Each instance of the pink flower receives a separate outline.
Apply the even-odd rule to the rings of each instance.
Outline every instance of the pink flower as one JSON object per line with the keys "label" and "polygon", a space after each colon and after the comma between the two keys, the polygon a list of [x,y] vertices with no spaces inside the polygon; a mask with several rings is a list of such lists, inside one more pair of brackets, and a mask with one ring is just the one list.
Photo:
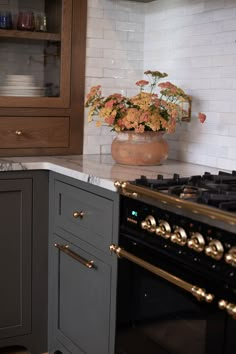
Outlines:
{"label": "pink flower", "polygon": [[115,100],[109,100],[109,101],[105,103],[105,107],[108,108],[112,108],[113,106],[116,102]]}
{"label": "pink flower", "polygon": [[141,87],[145,86],[149,84],[149,81],[144,80],[140,80],[136,82],[136,85]]}
{"label": "pink flower", "polygon": [[171,89],[176,88],[176,86],[169,82],[166,82],[158,84],[159,87],[163,89]]}
{"label": "pink flower", "polygon": [[204,113],[200,112],[199,111],[198,118],[202,124],[203,123],[204,123],[206,119],[206,115]]}
{"label": "pink flower", "polygon": [[105,118],[104,120],[108,125],[112,126],[114,124],[115,116],[116,115],[112,114],[111,115]]}

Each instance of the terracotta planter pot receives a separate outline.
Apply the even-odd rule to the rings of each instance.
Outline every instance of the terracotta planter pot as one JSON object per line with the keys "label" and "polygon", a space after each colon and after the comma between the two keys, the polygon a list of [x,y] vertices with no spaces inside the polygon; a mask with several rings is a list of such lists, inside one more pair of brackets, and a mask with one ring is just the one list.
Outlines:
{"label": "terracotta planter pot", "polygon": [[168,143],[164,140],[163,135],[165,134],[158,132],[151,132],[137,133],[130,131],[125,131],[123,132],[119,132],[112,142],[111,151],[112,156],[115,161],[120,164],[131,165],[159,165],[167,159],[169,150]]}

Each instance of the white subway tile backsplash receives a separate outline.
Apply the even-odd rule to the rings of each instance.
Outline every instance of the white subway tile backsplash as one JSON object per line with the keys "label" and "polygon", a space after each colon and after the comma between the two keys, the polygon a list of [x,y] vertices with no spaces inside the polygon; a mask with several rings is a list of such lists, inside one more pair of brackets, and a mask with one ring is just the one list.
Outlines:
{"label": "white subway tile backsplash", "polygon": [[204,2],[205,10],[211,10],[220,9],[224,8],[224,0],[207,0],[207,1],[205,0]]}
{"label": "white subway tile backsplash", "polygon": [[89,29],[88,27],[87,34],[87,38],[103,38],[103,29],[99,28],[101,29],[95,27],[95,28],[90,27]]}
{"label": "white subway tile backsplash", "polygon": [[232,78],[214,78],[209,80],[209,87],[215,89],[226,89],[224,90],[231,89],[235,89],[235,80]]}
{"label": "white subway tile backsplash", "polygon": [[103,56],[103,48],[87,48],[86,51],[87,56],[86,60],[87,62],[89,58],[102,58]]}
{"label": "white subway tile backsplash", "polygon": [[128,12],[124,11],[120,11],[115,9],[109,10],[104,9],[104,18],[106,18],[110,20],[112,20],[126,22],[130,21],[130,17]]}
{"label": "white subway tile backsplash", "polygon": [[213,16],[212,20],[228,20],[236,17],[236,9],[226,8],[225,9],[221,7],[220,9],[211,12]]}
{"label": "white subway tile backsplash", "polygon": [[138,61],[142,60],[143,62],[143,52],[139,51],[128,51],[128,60],[140,60]]}
{"label": "white subway tile backsplash", "polygon": [[123,31],[106,30],[105,32],[104,30],[104,39],[107,39],[115,41],[126,41],[128,36],[128,33]]}
{"label": "white subway tile backsplash", "polygon": [[232,20],[225,20],[222,26],[222,30],[225,31],[235,31],[236,29],[236,23],[235,18]]}
{"label": "white subway tile backsplash", "polygon": [[[86,90],[93,85],[101,84],[104,94],[119,92],[123,94],[132,95],[138,93],[134,83],[143,77],[143,71],[149,69],[169,72],[168,80],[185,89],[192,97],[192,121],[181,125],[174,134],[167,137],[170,148],[169,157],[189,162],[208,165],[214,167],[228,169],[236,168],[236,105],[235,101],[236,89],[236,0],[174,0],[170,1],[160,0],[145,4],[128,1],[106,0],[89,0],[87,44]],[[97,128],[94,123],[85,123],[84,153],[110,153],[110,145],[115,134],[110,128],[105,126]],[[207,121],[203,124],[198,121],[197,115],[199,111],[207,113]]]}
{"label": "white subway tile backsplash", "polygon": [[117,21],[116,24],[116,30],[126,31],[133,32],[143,32],[144,30],[144,24],[142,23],[129,22],[125,22]]}
{"label": "white subway tile backsplash", "polygon": [[228,55],[221,55],[219,56],[215,56],[211,58],[211,65],[214,66],[222,67],[223,65],[226,66],[231,66],[235,65],[235,60],[236,56]]}
{"label": "white subway tile backsplash", "polygon": [[126,70],[118,69],[114,69],[104,68],[104,77],[112,77],[116,79],[121,79],[126,78]]}
{"label": "white subway tile backsplash", "polygon": [[104,16],[104,11],[101,7],[100,9],[98,8],[94,8],[90,6],[88,8],[88,21],[91,21],[92,18],[103,18]]}
{"label": "white subway tile backsplash", "polygon": [[87,69],[87,76],[90,77],[101,77],[102,79],[103,75],[103,70],[102,68],[90,67],[88,68]]}
{"label": "white subway tile backsplash", "polygon": [[123,50],[109,49],[105,48],[104,51],[104,58],[120,59],[127,60],[127,51]]}
{"label": "white subway tile backsplash", "polygon": [[224,157],[220,158],[218,158],[216,162],[216,166],[213,166],[218,168],[220,169],[233,170],[235,170],[236,166],[235,160],[235,156],[233,159],[228,159]]}
{"label": "white subway tile backsplash", "polygon": [[140,32],[136,33],[138,32],[134,33],[136,32],[129,32],[127,33],[128,37],[128,41],[130,42],[134,41],[135,42],[141,42],[143,46],[144,38],[144,33]]}

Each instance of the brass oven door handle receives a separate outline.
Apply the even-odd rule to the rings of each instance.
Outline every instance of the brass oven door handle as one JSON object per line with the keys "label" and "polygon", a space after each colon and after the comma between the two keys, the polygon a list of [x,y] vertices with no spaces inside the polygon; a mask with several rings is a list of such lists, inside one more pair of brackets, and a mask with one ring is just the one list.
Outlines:
{"label": "brass oven door handle", "polygon": [[198,287],[183,280],[165,271],[160,268],[155,266],[148,262],[126,251],[120,247],[115,245],[111,245],[110,250],[115,253],[119,257],[124,258],[138,265],[152,273],[185,290],[189,292],[200,301],[204,301],[210,304],[214,299],[214,295],[210,293],[207,293],[205,289]]}
{"label": "brass oven door handle", "polygon": [[70,250],[68,245],[62,245],[55,243],[54,246],[58,248],[58,249],[74,259],[85,266],[90,269],[94,267],[94,261],[92,260],[87,260],[82,257],[76,253],[74,251]]}
{"label": "brass oven door handle", "polygon": [[232,317],[235,321],[236,319],[236,304],[230,302],[226,300],[222,300],[224,299],[218,301],[218,307],[221,309],[226,311],[228,315]]}

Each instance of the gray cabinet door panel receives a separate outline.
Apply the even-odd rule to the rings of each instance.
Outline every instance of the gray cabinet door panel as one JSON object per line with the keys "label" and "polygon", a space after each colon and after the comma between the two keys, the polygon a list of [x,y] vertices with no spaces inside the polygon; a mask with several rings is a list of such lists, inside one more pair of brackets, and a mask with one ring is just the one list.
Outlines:
{"label": "gray cabinet door panel", "polygon": [[110,322],[110,314],[111,292],[110,286],[111,282],[111,266],[105,263],[100,259],[90,254],[84,250],[69,243],[55,235],[54,238],[54,243],[63,246],[68,245],[69,249],[84,259],[90,261],[94,261],[92,269],[87,267],[79,261],[55,247],[52,260],[54,264],[53,268],[57,277],[53,278],[54,286],[57,290],[57,300],[56,298],[58,313],[55,323],[57,327],[56,334],[57,339],[64,344],[72,353],[107,354],[109,351],[109,341],[108,336],[103,334],[109,334]]}
{"label": "gray cabinet door panel", "polygon": [[[112,223],[113,217],[113,201],[100,196],[58,181],[55,181],[55,231],[57,227],[59,227],[74,234],[78,238],[83,240],[98,248],[110,253],[109,247],[112,242],[112,237],[113,227]],[[84,213],[83,217],[74,217],[73,213],[82,211]]]}
{"label": "gray cabinet door panel", "polygon": [[30,333],[31,331],[31,235],[32,191],[32,183],[31,179],[23,179],[17,180],[14,179],[10,180],[1,180],[0,183],[0,339]]}

